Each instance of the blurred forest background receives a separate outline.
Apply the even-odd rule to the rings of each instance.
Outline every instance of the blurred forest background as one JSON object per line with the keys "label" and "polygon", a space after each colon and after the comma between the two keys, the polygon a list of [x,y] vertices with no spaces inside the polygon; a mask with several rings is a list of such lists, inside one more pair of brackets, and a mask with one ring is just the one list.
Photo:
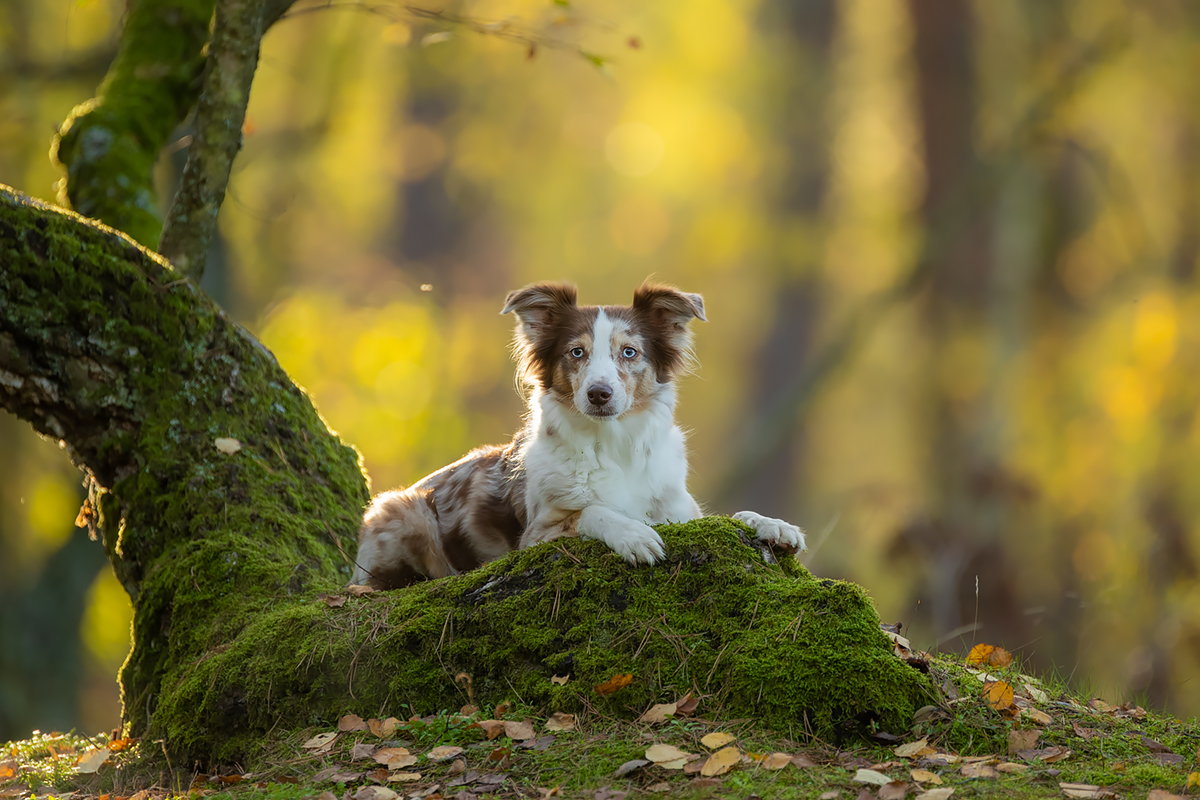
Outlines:
{"label": "blurred forest background", "polygon": [[[423,10],[382,0],[301,2],[267,34],[206,289],[271,348],[335,430],[360,449],[376,491],[412,481],[476,445],[507,440],[522,413],[507,350],[511,320],[498,315],[506,291],[537,279],[574,280],[584,302],[626,303],[647,274],[705,296],[710,322],[697,324],[700,371],[682,384],[680,420],[691,431],[692,491],[715,513],[750,508],[807,526],[812,570],[869,586],[885,621],[902,621],[917,647],[960,649],[986,640],[1113,700],[1129,699],[1189,716],[1200,713],[1200,282],[1200,5],[1186,0],[841,0],[691,0],[684,2],[469,0]],[[119,722],[115,673],[128,648],[129,604],[96,545],[72,524],[81,499],[80,477],[57,446],[6,415],[0,418],[0,741],[40,728],[102,730]],[[52,134],[74,105],[92,97],[116,48],[125,0],[0,0],[0,181],[49,200],[60,176],[46,155]],[[182,128],[158,167],[164,193],[181,170],[188,131]]]}

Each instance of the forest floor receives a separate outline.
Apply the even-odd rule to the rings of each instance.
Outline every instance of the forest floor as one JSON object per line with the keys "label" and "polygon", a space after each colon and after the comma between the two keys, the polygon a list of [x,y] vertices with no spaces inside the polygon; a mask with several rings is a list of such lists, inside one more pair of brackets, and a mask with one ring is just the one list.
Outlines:
{"label": "forest floor", "polygon": [[558,713],[548,718],[518,704],[481,710],[472,707],[421,718],[362,719],[352,714],[310,730],[271,734],[251,762],[202,772],[171,764],[162,743],[51,733],[5,744],[0,756],[0,798],[98,798],[102,800],[166,800],[177,796],[213,800],[387,800],[563,797],[608,800],[661,797],[708,798],[812,798],[816,800],[945,800],[949,798],[1089,798],[1167,800],[1181,796],[1200,796],[1200,723],[1147,712],[1132,702],[1117,706],[1073,692],[1057,682],[1026,676],[1002,649],[980,645],[965,658],[916,654],[937,688],[937,697],[918,712],[910,730],[899,736],[867,730],[851,733],[840,743],[813,740],[799,731],[768,731],[751,719],[706,719],[704,698],[687,697],[645,710],[637,721]]}

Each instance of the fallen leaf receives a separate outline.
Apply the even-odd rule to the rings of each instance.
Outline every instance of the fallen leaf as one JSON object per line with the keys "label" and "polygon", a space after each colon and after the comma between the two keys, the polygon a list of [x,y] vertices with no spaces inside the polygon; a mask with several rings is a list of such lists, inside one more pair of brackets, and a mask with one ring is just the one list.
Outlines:
{"label": "fallen leaf", "polygon": [[560,796],[560,786],[556,786],[550,789],[545,789],[539,788],[538,791],[540,796],[539,800],[546,800],[551,797]]}
{"label": "fallen leaf", "polygon": [[108,748],[104,747],[87,751],[80,756],[76,762],[76,772],[83,774],[92,774],[97,772],[102,764],[104,764],[110,756],[111,752]]}
{"label": "fallen leaf", "polygon": [[373,753],[373,757],[379,764],[389,765],[393,760],[410,755],[410,751],[405,748],[399,747],[388,747],[379,749]]}
{"label": "fallen leaf", "polygon": [[1068,757],[1072,753],[1069,749],[1059,746],[1045,748],[1042,753],[1038,758],[1045,763],[1055,763]]}
{"label": "fallen leaf", "polygon": [[601,696],[607,696],[612,694],[627,686],[631,683],[633,678],[632,674],[619,674],[598,685],[594,686],[594,691]]}
{"label": "fallen leaf", "polygon": [[967,655],[966,662],[970,664],[996,666],[1006,666],[1012,662],[1012,656],[1002,648],[982,643],[974,646]]}
{"label": "fallen leaf", "polygon": [[1013,707],[1013,699],[1014,695],[1011,685],[1004,681],[990,681],[985,683],[985,698],[989,706],[994,710],[999,711]]}
{"label": "fallen leaf", "polygon": [[677,702],[677,715],[684,716],[688,716],[695,713],[700,702],[699,698],[692,697],[690,693]]}
{"label": "fallen leaf", "polygon": [[1147,800],[1187,800],[1181,795],[1177,795],[1162,789],[1152,789],[1149,793]]}
{"label": "fallen leaf", "polygon": [[1040,704],[1044,704],[1048,702],[1049,698],[1045,691],[1029,683],[1024,683],[1024,692],[1032,699]]}
{"label": "fallen leaf", "polygon": [[[628,793],[623,791],[613,791],[606,787],[596,790],[592,796],[592,800],[626,800]],[[461,800],[468,800],[468,798],[464,798]]]}
{"label": "fallen leaf", "polygon": [[908,783],[904,781],[893,781],[880,788],[877,797],[881,800],[903,800],[908,792]]}
{"label": "fallen leaf", "polygon": [[928,737],[923,737],[916,741],[896,747],[893,751],[897,756],[904,758],[909,758],[916,757],[928,744]]}
{"label": "fallen leaf", "polygon": [[792,758],[788,753],[776,752],[764,757],[760,763],[763,768],[770,770],[777,770],[782,769],[792,762]]}
{"label": "fallen leaf", "polygon": [[956,790],[952,787],[945,787],[943,788],[929,790],[916,796],[916,800],[947,800]]}
{"label": "fallen leaf", "polygon": [[927,757],[927,760],[934,762],[940,762],[941,765],[950,765],[956,763],[960,760],[959,756],[950,753],[942,752],[937,752]]}
{"label": "fallen leaf", "polygon": [[242,445],[238,439],[226,437],[222,437],[214,439],[214,446],[221,452],[227,455],[231,455],[236,453],[242,449]]}
{"label": "fallen leaf", "polygon": [[408,782],[419,781],[422,777],[420,773],[410,772],[398,772],[390,774],[387,781],[391,782]]}
{"label": "fallen leaf", "polygon": [[929,783],[937,785],[943,784],[941,778],[936,774],[930,771],[922,769],[915,769],[910,772],[910,777],[913,781],[923,783]]}
{"label": "fallen leaf", "polygon": [[698,775],[701,771],[707,759],[697,759],[695,760],[687,761],[682,768],[685,775]]}
{"label": "fallen leaf", "polygon": [[1028,718],[1041,725],[1046,726],[1053,723],[1053,719],[1051,715],[1036,708],[1025,708],[1021,710],[1021,717]]}
{"label": "fallen leaf", "polygon": [[791,763],[798,768],[812,768],[817,766],[807,755],[801,753],[791,757]]}
{"label": "fallen leaf", "polygon": [[509,738],[515,741],[522,741],[535,738],[536,733],[531,723],[528,720],[524,721],[504,721],[503,723],[505,732]]}
{"label": "fallen leaf", "polygon": [[697,789],[714,788],[722,785],[723,783],[720,778],[696,778],[691,781],[690,788]]}
{"label": "fallen leaf", "polygon": [[701,739],[701,744],[705,747],[711,750],[717,750],[737,740],[736,737],[726,732],[714,732],[708,734]]}
{"label": "fallen leaf", "polygon": [[1021,730],[1010,730],[1008,737],[1008,747],[1007,752],[1009,756],[1014,755],[1023,750],[1033,749],[1040,735],[1040,731],[1033,729],[1025,729]]}
{"label": "fallen leaf", "polygon": [[328,732],[314,736],[300,746],[304,749],[320,751],[328,751],[336,740],[338,736],[338,732]]}
{"label": "fallen leaf", "polygon": [[393,800],[398,796],[397,792],[382,786],[365,786],[359,788],[353,796],[354,800]]}
{"label": "fallen leaf", "polygon": [[701,770],[701,775],[705,777],[712,777],[726,773],[741,760],[741,753],[734,747],[730,746],[717,751],[708,758]]}
{"label": "fallen leaf", "polygon": [[575,729],[575,715],[563,712],[555,712],[546,723],[545,728],[550,731],[570,731]]}
{"label": "fallen leaf", "polygon": [[864,783],[881,786],[891,783],[892,779],[888,776],[882,773],[872,770],[859,767],[852,781],[859,783]]}
{"label": "fallen leaf", "polygon": [[344,590],[348,595],[357,597],[376,592],[374,588],[369,586],[356,584],[351,584],[346,586]]}
{"label": "fallen leaf", "polygon": [[1003,762],[995,766],[996,771],[1002,773],[1014,773],[1018,774],[1026,772],[1029,768],[1028,765],[1011,762]]}
{"label": "fallen leaf", "polygon": [[652,763],[651,761],[643,759],[634,759],[624,763],[617,768],[613,775],[615,777],[622,777],[631,772]]}
{"label": "fallen leaf", "polygon": [[658,743],[650,746],[645,753],[645,758],[654,763],[661,763],[674,761],[680,759],[686,759],[690,754],[671,745]]}
{"label": "fallen leaf", "polygon": [[466,764],[464,760],[460,759],[456,759],[452,762],[448,772],[448,776],[456,776],[464,773],[466,769]]}
{"label": "fallen leaf", "polygon": [[394,717],[390,717],[385,720],[371,719],[367,721],[369,731],[374,735],[378,737],[383,737],[390,736],[400,724],[400,720]]}
{"label": "fallen leaf", "polygon": [[498,719],[502,718],[510,709],[510,704],[507,702],[502,702],[497,704],[494,710],[494,717]]}
{"label": "fallen leaf", "polygon": [[426,754],[431,761],[438,762],[450,760],[461,754],[465,750],[461,747],[455,746],[439,746],[433,748],[430,752]]}
{"label": "fallen leaf", "polygon": [[569,676],[559,676],[555,675],[550,677],[550,682],[555,685],[565,685],[569,680]]}
{"label": "fallen leaf", "polygon": [[328,780],[338,783],[347,783],[356,781],[362,778],[364,773],[360,772],[345,772],[337,769]]}
{"label": "fallen leaf", "polygon": [[1083,784],[1067,783],[1059,782],[1060,788],[1066,796],[1076,798],[1088,798],[1096,800],[1104,796],[1101,792],[1101,788],[1097,785]]}
{"label": "fallen leaf", "polygon": [[818,800],[834,800],[840,796],[841,792],[838,790],[834,790],[832,791],[828,791],[823,793],[819,796]]}
{"label": "fallen leaf", "polygon": [[483,720],[476,723],[484,732],[486,737],[489,741],[494,739],[505,733],[504,723],[499,720]]}
{"label": "fallen leaf", "polygon": [[686,758],[682,758],[674,760],[656,763],[659,768],[670,770],[683,770],[690,761]]}
{"label": "fallen leaf", "polygon": [[376,745],[365,743],[357,743],[352,748],[350,759],[353,761],[370,759],[375,751]]}
{"label": "fallen leaf", "polygon": [[499,785],[508,780],[508,776],[503,773],[489,773],[480,776],[479,783],[483,785]]}
{"label": "fallen leaf", "polygon": [[[1194,788],[1200,788],[1200,772],[1193,772],[1188,775],[1186,787],[1185,788],[1189,791]],[[1200,752],[1198,752],[1198,760],[1200,760]]]}
{"label": "fallen leaf", "polygon": [[638,717],[637,721],[643,723],[656,724],[660,724],[665,722],[676,713],[677,703],[669,703],[667,704],[657,704],[653,706]]}
{"label": "fallen leaf", "polygon": [[998,774],[995,769],[985,763],[968,763],[963,765],[960,771],[964,778],[997,778]]}
{"label": "fallen leaf", "polygon": [[659,782],[646,787],[646,791],[654,793],[660,793],[669,791],[671,787],[669,782],[662,781],[664,782]]}
{"label": "fallen leaf", "polygon": [[1088,707],[1096,711],[1103,713],[1109,713],[1117,711],[1118,707],[1111,705],[1099,698],[1093,698],[1086,703]]}
{"label": "fallen leaf", "polygon": [[358,714],[348,714],[337,721],[337,729],[344,733],[352,733],[356,730],[367,730],[367,725]]}
{"label": "fallen leaf", "polygon": [[18,762],[14,759],[5,759],[0,762],[0,780],[9,780],[15,778],[17,774]]}
{"label": "fallen leaf", "polygon": [[317,598],[322,602],[324,602],[328,607],[335,608],[344,606],[347,600],[346,596],[341,594],[322,594]]}
{"label": "fallen leaf", "polygon": [[113,752],[119,752],[124,750],[131,746],[138,741],[136,738],[119,738],[109,742],[107,746]]}

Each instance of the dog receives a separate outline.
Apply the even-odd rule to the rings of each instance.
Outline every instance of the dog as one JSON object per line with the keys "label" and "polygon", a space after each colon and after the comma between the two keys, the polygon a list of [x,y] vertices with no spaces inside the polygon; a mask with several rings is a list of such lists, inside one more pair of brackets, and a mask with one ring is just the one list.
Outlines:
{"label": "dog", "polygon": [[[482,447],[408,488],[380,493],[365,511],[352,583],[387,589],[467,571],[508,552],[562,537],[579,536],[600,540],[631,564],[653,564],[665,555],[661,538],[650,525],[696,519],[704,513],[685,487],[688,470],[684,432],[675,424],[676,379],[691,363],[691,319],[706,320],[702,296],[647,282],[635,291],[632,306],[579,306],[574,286],[539,282],[508,294],[502,313],[517,316],[514,344],[519,382],[529,388],[526,424],[507,445]],[[733,517],[747,524],[760,539],[792,551],[805,548],[804,531],[786,522],[744,510]]]}

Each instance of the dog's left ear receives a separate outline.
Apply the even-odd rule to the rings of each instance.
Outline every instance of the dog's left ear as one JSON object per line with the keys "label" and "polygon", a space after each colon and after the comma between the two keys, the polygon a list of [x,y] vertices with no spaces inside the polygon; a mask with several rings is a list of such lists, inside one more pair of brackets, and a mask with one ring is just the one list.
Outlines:
{"label": "dog's left ear", "polygon": [[694,317],[706,322],[703,299],[699,294],[682,292],[672,287],[650,284],[646,283],[637,289],[634,296],[633,308],[650,314],[661,321],[682,328]]}

